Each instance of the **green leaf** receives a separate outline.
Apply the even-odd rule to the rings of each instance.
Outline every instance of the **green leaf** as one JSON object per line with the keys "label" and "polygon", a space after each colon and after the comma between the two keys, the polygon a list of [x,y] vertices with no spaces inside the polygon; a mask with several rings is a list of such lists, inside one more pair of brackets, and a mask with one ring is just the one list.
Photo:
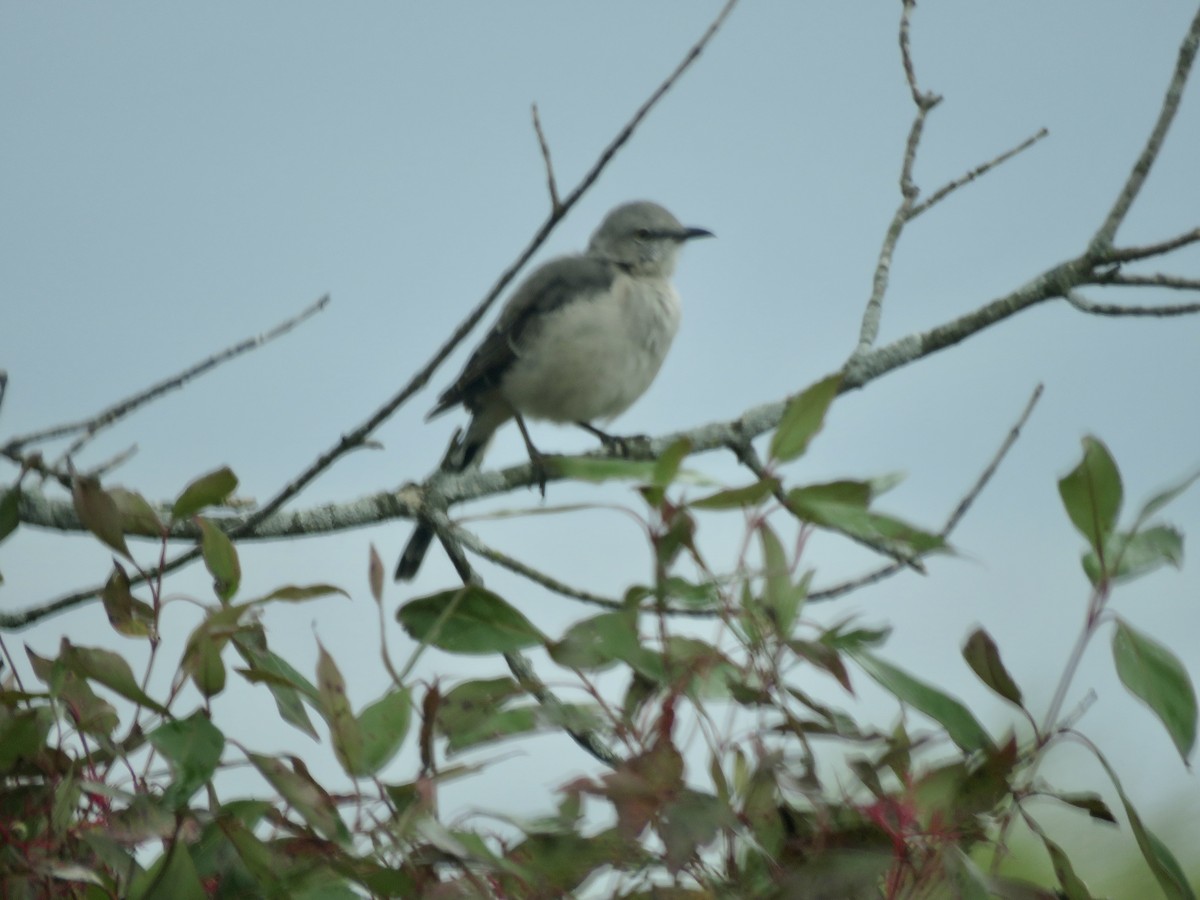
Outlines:
{"label": "green leaf", "polygon": [[17,528],[20,520],[19,513],[21,494],[20,484],[15,484],[10,488],[6,489],[0,497],[0,541],[2,541]]}
{"label": "green leaf", "polygon": [[731,831],[739,826],[730,805],[707,793],[685,788],[679,795],[666,804],[657,829],[663,841],[667,868],[672,873],[678,873],[690,862],[699,860],[699,852],[718,837],[722,831]]}
{"label": "green leaf", "polygon": [[241,623],[241,616],[245,614],[246,608],[242,606],[225,606],[210,612],[206,619],[195,628],[188,639],[180,665],[205,697],[212,697],[224,690],[226,679],[225,666],[220,656],[228,640],[244,631],[248,627]]}
{"label": "green leaf", "polygon": [[268,648],[261,626],[256,625],[241,631],[233,637],[235,646],[253,670],[266,672],[278,677],[281,681],[293,687],[315,706],[319,705],[317,688],[304,676],[289,663]]}
{"label": "green leaf", "polygon": [[941,724],[955,744],[966,752],[983,751],[995,752],[991,739],[969,710],[959,701],[862,649],[848,651],[852,657],[869,676],[904,703],[913,707]]}
{"label": "green leaf", "polygon": [[278,885],[279,874],[285,870],[285,862],[275,850],[253,833],[250,827],[232,816],[225,814],[224,808],[221,815],[216,819],[216,824],[236,851],[237,855],[255,881],[254,887],[262,891],[265,896],[272,897],[284,896]]}
{"label": "green leaf", "polygon": [[535,706],[521,706],[513,708],[494,711],[466,726],[447,732],[447,753],[454,754],[481,744],[535,731],[540,726],[539,709]]}
{"label": "green leaf", "polygon": [[963,657],[984,684],[1002,697],[1019,706],[1023,704],[1022,693],[1011,677],[1001,660],[998,649],[989,634],[981,628],[977,628],[968,638],[962,649]]}
{"label": "green leaf", "polygon": [[1117,818],[1108,807],[1101,796],[1093,791],[1081,791],[1076,793],[1051,793],[1047,795],[1085,812],[1094,819],[1113,825],[1117,824]]}
{"label": "green leaf", "polygon": [[1123,620],[1118,619],[1113,638],[1113,653],[1119,677],[1128,690],[1145,703],[1163,723],[1186,765],[1195,743],[1197,723],[1197,704],[1195,692],[1186,670],[1176,657],[1165,646],[1138,632]]}
{"label": "green leaf", "polygon": [[607,668],[619,661],[636,658],[647,651],[642,646],[639,638],[636,615],[631,611],[604,613],[573,624],[560,641],[552,643],[548,648],[551,658],[560,665],[583,670],[598,670]]}
{"label": "green leaf", "polygon": [[0,773],[8,773],[20,760],[33,761],[46,747],[46,738],[53,723],[53,718],[48,707],[42,706],[36,708],[18,710],[8,715],[0,716]]}
{"label": "green leaf", "polygon": [[1187,877],[1176,859],[1163,842],[1143,824],[1139,815],[1126,794],[1115,772],[1104,756],[1093,747],[1093,752],[1108,774],[1121,800],[1140,851],[1168,900],[1196,900]]}
{"label": "green leaf", "polygon": [[208,894],[201,883],[193,861],[184,841],[176,839],[149,869],[135,878],[130,886],[129,900],[207,900]]}
{"label": "green leaf", "polygon": [[407,688],[397,688],[390,691],[362,711],[358,717],[359,730],[362,736],[362,751],[363,771],[358,775],[374,775],[394,757],[403,743],[410,725],[412,708],[411,694]]}
{"label": "green leaf", "polygon": [[226,670],[220,654],[226,640],[217,638],[206,632],[198,633],[194,642],[189,642],[181,665],[192,679],[194,684],[204,697],[210,698],[223,692],[226,682]]}
{"label": "green leaf", "polygon": [[330,840],[343,844],[349,843],[349,831],[340,816],[333,800],[328,794],[311,776],[298,758],[289,756],[293,767],[286,766],[282,759],[248,752],[247,757],[263,776],[290,806],[320,835]]}
{"label": "green leaf", "polygon": [[76,646],[63,637],[60,647],[60,659],[68,669],[83,678],[92,680],[108,688],[124,698],[161,714],[166,714],[167,710],[143,692],[136,682],[130,667],[122,656],[107,650]]}
{"label": "green leaf", "polygon": [[346,692],[345,682],[334,660],[318,640],[319,654],[317,669],[317,688],[322,713],[330,729],[335,753],[344,770],[352,776],[364,772],[363,738],[358,721],[354,716]]}
{"label": "green leaf", "polygon": [[90,476],[76,475],[72,478],[72,497],[75,511],[82,525],[90,531],[105,544],[127,558],[131,558],[124,536],[120,512],[113,498],[103,490],[98,480]]}
{"label": "green leaf", "polygon": [[778,479],[768,478],[743,487],[722,490],[691,502],[687,505],[694,509],[707,509],[716,510],[749,508],[757,506],[769,497],[780,486]]}
{"label": "green leaf", "polygon": [[183,809],[197,790],[210,780],[219,762],[225,743],[224,735],[216,728],[202,711],[198,710],[187,718],[164,723],[148,735],[148,741],[170,762],[175,781],[170,785],[165,799],[177,809]]}
{"label": "green leaf", "polygon": [[788,491],[787,497],[790,509],[801,518],[811,523],[884,548],[903,556],[918,555],[946,548],[945,540],[941,536],[918,528],[893,517],[870,511],[867,506],[873,495],[872,485],[864,482],[841,481],[795,488]]}
{"label": "green leaf", "polygon": [[79,730],[99,737],[110,738],[120,722],[114,706],[96,695],[87,682],[75,675],[67,674],[57,695],[67,707]]}
{"label": "green leaf", "polygon": [[1086,885],[1075,872],[1069,857],[1062,848],[1042,833],[1040,836],[1046,849],[1057,879],[1067,900],[1092,900],[1092,895]]}
{"label": "green leaf", "polygon": [[763,580],[764,584],[763,603],[769,611],[778,634],[785,639],[789,637],[807,594],[808,586],[811,579],[811,572],[803,576],[794,584],[791,578],[791,569],[781,542],[765,520],[757,528],[763,553],[764,569]]}
{"label": "green leaf", "polygon": [[448,735],[455,731],[472,727],[502,707],[507,701],[525,693],[514,679],[505,676],[491,679],[470,680],[459,684],[441,698],[437,712],[437,726],[442,733]]}
{"label": "green leaf", "polygon": [[786,462],[801,456],[806,450],[810,441],[821,429],[828,409],[840,389],[842,375],[838,373],[813,384],[788,402],[770,442],[769,453],[771,459]]}
{"label": "green leaf", "polygon": [[787,645],[796,655],[813,665],[827,672],[838,681],[847,692],[854,693],[847,671],[837,650],[821,641],[797,640],[787,640]]}
{"label": "green leaf", "polygon": [[1200,477],[1200,471],[1186,478],[1177,484],[1164,490],[1153,497],[1144,505],[1138,516],[1138,521],[1144,521],[1165,507],[1181,494],[1192,486]]}
{"label": "green leaf", "polygon": [[213,588],[217,596],[223,603],[227,603],[237,591],[241,577],[240,566],[235,548],[225,533],[210,521],[198,515],[195,520],[201,532],[201,549],[206,567],[214,579]]}
{"label": "green leaf", "polygon": [[1083,569],[1093,584],[1099,584],[1105,576],[1112,581],[1126,581],[1150,572],[1167,563],[1179,569],[1183,556],[1183,537],[1175,528],[1160,525],[1151,527],[1131,534],[1124,532],[1114,534],[1107,540],[1104,557],[1108,571],[1102,571],[1099,556],[1093,551],[1088,551],[1083,558]]}
{"label": "green leaf", "polygon": [[[681,688],[691,697],[722,699],[730,695],[729,683],[740,676],[740,670],[715,646],[698,639],[679,635],[670,635],[661,656],[666,669],[662,676],[664,684],[675,689]],[[639,670],[646,674],[650,673],[644,668]]]}
{"label": "green leaf", "polygon": [[1120,475],[1114,460],[1105,445],[1097,439],[1089,436],[1083,439],[1083,458],[1076,468],[1061,479],[1058,484],[1060,495],[1069,518],[1097,554],[1103,554],[1108,540],[1115,528],[1123,497]]}
{"label": "green leaf", "polygon": [[677,475],[683,461],[691,451],[692,445],[688,439],[680,438],[667,447],[654,462],[654,467],[651,483],[660,488],[665,488],[673,482]]}
{"label": "green leaf", "polygon": [[188,519],[204,508],[223,503],[237,487],[238,479],[228,467],[223,467],[198,478],[190,483],[181,493],[172,507],[172,518],[176,520]]}
{"label": "green leaf", "polygon": [[125,533],[141,535],[146,537],[161,538],[165,532],[165,527],[154,508],[139,493],[116,486],[107,492],[116,504]]}
{"label": "green leaf", "polygon": [[244,602],[245,606],[260,605],[275,601],[300,602],[336,594],[351,600],[350,595],[344,590],[336,586],[327,584],[316,584],[299,586],[291,585],[278,588],[267,595]]}
{"label": "green leaf", "polygon": [[122,566],[114,561],[114,569],[101,594],[103,604],[110,623],[117,632],[128,637],[147,637],[155,633],[155,616],[153,608],[148,604],[133,597],[128,577]]}
{"label": "green leaf", "polygon": [[318,735],[305,710],[301,697],[307,698],[313,705],[319,708],[317,689],[288,663],[267,648],[265,637],[260,628],[251,628],[235,636],[233,640],[235,647],[250,668],[238,670],[247,680],[266,684],[274,699],[282,718],[313,738],[318,740]]}
{"label": "green leaf", "polygon": [[397,619],[412,638],[449,652],[468,654],[507,653],[542,643],[548,640],[527,618],[497,595],[479,585],[469,585],[459,589],[443,592],[410,601],[397,611]]}

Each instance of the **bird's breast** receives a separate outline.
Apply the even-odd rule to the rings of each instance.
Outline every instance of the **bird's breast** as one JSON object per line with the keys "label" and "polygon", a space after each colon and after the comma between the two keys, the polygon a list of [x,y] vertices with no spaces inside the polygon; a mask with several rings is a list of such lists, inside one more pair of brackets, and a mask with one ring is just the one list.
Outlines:
{"label": "bird's breast", "polygon": [[660,368],[679,325],[682,312],[678,296],[670,284],[662,279],[634,278],[623,273],[616,276],[609,289],[573,300],[550,313],[519,350],[517,359],[506,374],[500,389],[510,404],[525,416],[561,422],[607,420],[624,411],[647,390]]}

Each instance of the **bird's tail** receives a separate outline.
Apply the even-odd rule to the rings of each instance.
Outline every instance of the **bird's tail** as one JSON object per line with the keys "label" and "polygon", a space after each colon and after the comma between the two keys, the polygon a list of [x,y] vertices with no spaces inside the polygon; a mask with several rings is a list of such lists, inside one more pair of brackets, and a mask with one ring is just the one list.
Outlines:
{"label": "bird's tail", "polygon": [[[479,462],[491,436],[490,432],[485,435],[473,435],[475,428],[470,428],[464,437],[460,428],[453,437],[439,467],[440,472],[450,474],[460,473]],[[409,581],[415,577],[432,542],[435,532],[427,522],[419,520],[403,550],[394,575],[395,581]]]}

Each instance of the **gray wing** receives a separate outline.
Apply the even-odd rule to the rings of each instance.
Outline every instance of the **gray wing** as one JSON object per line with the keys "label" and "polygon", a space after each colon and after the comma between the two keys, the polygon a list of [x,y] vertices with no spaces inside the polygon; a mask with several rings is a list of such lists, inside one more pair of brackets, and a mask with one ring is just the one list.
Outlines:
{"label": "gray wing", "polygon": [[438,415],[459,404],[471,407],[474,399],[496,387],[509,367],[519,356],[522,346],[536,335],[543,315],[568,303],[604,292],[610,287],[617,273],[613,264],[601,259],[579,255],[552,260],[534,271],[516,290],[504,306],[494,326],[474,352],[456,381],[440,395],[428,418]]}

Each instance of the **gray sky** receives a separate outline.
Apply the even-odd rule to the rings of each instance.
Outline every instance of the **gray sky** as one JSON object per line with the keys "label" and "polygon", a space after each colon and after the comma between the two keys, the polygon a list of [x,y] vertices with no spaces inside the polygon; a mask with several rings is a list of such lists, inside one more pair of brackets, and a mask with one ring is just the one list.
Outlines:
{"label": "gray sky", "polygon": [[[562,187],[569,188],[706,26],[719,3],[293,4],[6,4],[0,8],[0,113],[6,123],[0,182],[0,247],[8,295],[0,313],[0,365],[9,372],[3,436],[83,417],[171,372],[288,317],[328,290],[333,305],[304,328],[159,402],[94,443],[84,466],[137,443],[140,452],[110,480],[167,499],[196,474],[227,462],[240,475],[243,495],[264,500],[385,400],[423,363],[526,242],[547,211],[544,171],[529,117],[537,102]],[[795,391],[839,366],[853,346],[883,232],[896,205],[900,157],[913,112],[899,64],[896,4],[746,2],[553,237],[539,258],[580,248],[606,209],[627,199],[651,198],[719,237],[687,248],[678,273],[685,323],[656,386],[613,427],[622,433],[663,433],[721,419]],[[998,732],[1014,716],[969,675],[957,648],[975,622],[988,627],[1036,712],[1044,708],[1082,617],[1088,589],[1054,483],[1077,461],[1082,434],[1104,438],[1124,472],[1128,515],[1151,493],[1200,466],[1195,398],[1200,320],[1089,318],[1060,303],[1044,305],[839,400],[811,453],[788,471],[798,482],[905,471],[885,509],[936,528],[994,451],[1039,381],[1046,395],[1010,459],[953,539],[960,553],[813,613],[896,625],[887,658],[959,694]],[[978,306],[1081,250],[1110,206],[1152,124],[1192,9],[1174,2],[926,3],[914,18],[913,45],[921,85],[946,97],[930,117],[915,176],[926,193],[1047,126],[1050,138],[911,224],[896,255],[880,340],[928,328]],[[275,649],[311,674],[317,633],[339,662],[359,705],[385,687],[365,569],[371,541],[392,566],[409,526],[394,522],[336,537],[241,548],[245,597],[287,582],[332,581],[355,597],[270,612]],[[1142,807],[1200,806],[1200,793],[1158,722],[1116,682],[1105,630],[1090,651],[1071,695],[1100,694],[1081,727],[1105,749]],[[609,595],[650,574],[646,543],[627,517],[600,512],[479,524],[485,539]],[[426,475],[461,417],[424,424],[432,389],[410,402],[376,435],[383,448],[346,457],[295,504],[351,500]],[[1191,84],[1164,152],[1117,242],[1153,242],[1197,225],[1200,100]],[[108,557],[92,541],[24,530],[0,550],[5,610],[37,604],[106,576]],[[1198,573],[1193,563],[1118,590],[1113,608],[1200,671]],[[549,788],[592,766],[563,736],[536,741],[447,802],[497,809],[550,806]],[[214,703],[218,717],[266,751],[292,749],[332,774],[332,756],[292,730],[257,727],[275,714],[265,690],[238,685]],[[5,640],[52,655],[61,635],[138,654],[91,605]],[[551,633],[592,612],[483,567],[487,581]],[[806,558],[821,585],[861,570],[870,560],[838,540],[818,538]],[[1080,751],[1064,749],[1049,769],[1064,787],[1098,787],[1104,776]],[[415,586],[389,589],[388,605],[452,584],[453,572],[436,547]],[[732,565],[743,523],[734,515],[703,526],[714,563]],[[551,485],[547,502],[638,503],[632,490]],[[158,672],[163,682],[199,612],[174,604]],[[501,673],[501,662],[429,655],[421,677]],[[588,436],[542,425],[534,436],[547,451],[587,450]],[[1200,489],[1175,504],[1164,517],[1193,537],[1200,527]],[[717,480],[746,481],[729,458],[713,453],[690,464]],[[169,591],[208,599],[205,575],[194,569],[169,582]],[[519,462],[524,454],[515,431],[499,437],[488,464]],[[1197,276],[1200,254],[1195,247],[1153,270]],[[1090,292],[1093,300],[1166,303],[1181,295]],[[521,492],[468,510],[538,507],[536,494]],[[859,677],[868,713],[887,723],[894,711]],[[413,646],[393,625],[391,649],[402,660]],[[437,389],[455,375],[466,347],[433,380]],[[387,774],[400,781],[414,772],[409,753]]]}

